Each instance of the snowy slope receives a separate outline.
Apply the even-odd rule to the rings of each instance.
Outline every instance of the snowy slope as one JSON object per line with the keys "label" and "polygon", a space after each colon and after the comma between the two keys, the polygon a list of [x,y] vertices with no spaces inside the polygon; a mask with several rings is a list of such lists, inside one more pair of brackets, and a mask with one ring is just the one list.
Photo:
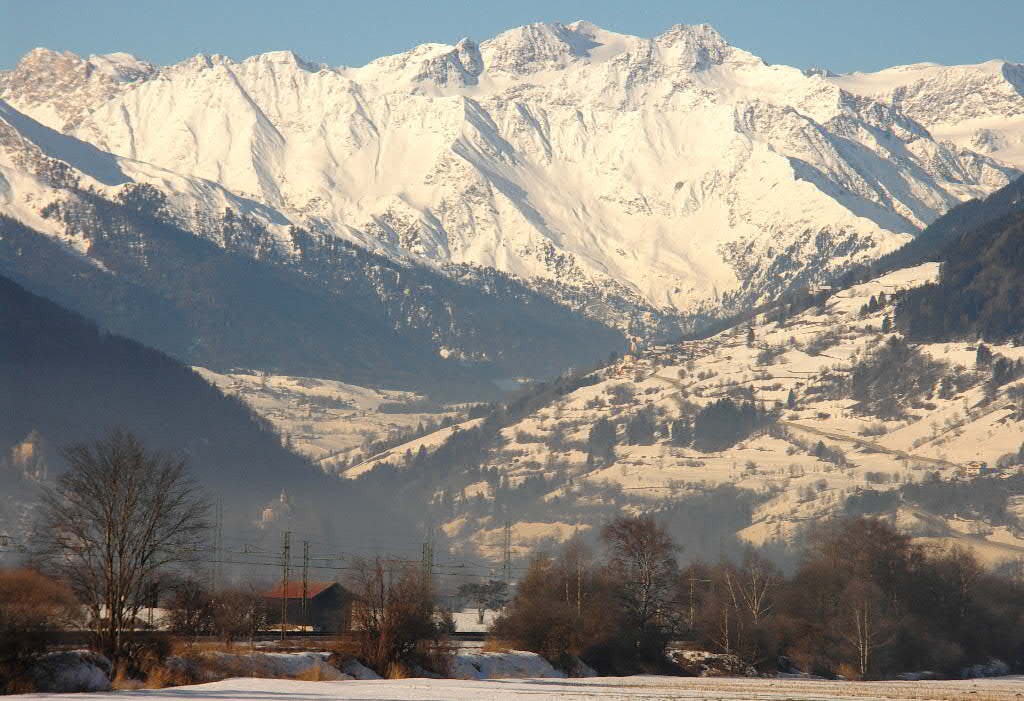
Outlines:
{"label": "snowy slope", "polygon": [[114,155],[92,145],[48,127],[0,100],[0,213],[9,214],[32,228],[61,238],[65,232],[58,222],[41,216],[46,204],[71,197],[65,190],[72,188],[92,189],[110,199],[116,199],[126,191],[140,185],[156,187],[167,196],[167,218],[199,234],[207,233],[197,223],[220,216],[227,208],[257,221],[284,242],[288,221],[274,210],[260,203],[240,197],[215,182],[172,172],[154,165]]}
{"label": "snowy slope", "polygon": [[[361,463],[366,456],[366,444],[413,432],[419,426],[431,421],[438,422],[447,417],[457,418],[460,414],[437,407],[436,411],[427,410],[425,397],[409,392],[367,388],[325,379],[271,375],[261,372],[218,373],[196,366],[195,371],[226,394],[240,398],[261,416],[271,422],[276,430],[289,441],[294,450],[313,459],[326,470],[334,471],[340,463]],[[382,411],[382,405],[391,404],[393,409]]]}
{"label": "snowy slope", "polygon": [[[880,330],[900,292],[936,280],[939,264],[926,262],[832,294],[823,305],[811,307],[781,322],[759,316],[752,324],[755,342],[748,344],[746,324],[701,341],[654,347],[597,372],[595,380],[503,429],[483,468],[500,476],[501,489],[527,489],[513,504],[493,511],[511,516],[516,554],[523,555],[545,541],[561,541],[588,530],[617,511],[657,509],[726,484],[761,495],[750,522],[738,535],[753,543],[786,541],[807,523],[841,511],[848,497],[864,490],[885,491],[938,474],[943,479],[960,479],[972,461],[995,466],[999,458],[1022,447],[1024,428],[1015,396],[1024,390],[1022,379],[1000,387],[986,400],[987,372],[974,369],[975,346],[965,341],[913,346],[944,365],[942,377],[957,378],[959,385],[946,391],[930,387],[920,398],[906,400],[901,417],[882,416],[864,408],[845,391],[833,391],[866,359],[893,336]],[[666,423],[726,396],[741,397],[749,390],[755,401],[781,411],[775,429],[750,436],[724,451],[708,452],[672,445]],[[462,497],[444,530],[456,545],[491,557],[500,553],[502,522],[480,503],[495,500],[497,479],[484,480],[474,475],[446,487]],[[934,515],[910,513],[899,518],[909,531],[973,546],[990,563],[1016,557],[1024,550],[1024,533],[975,523],[941,523]],[[614,462],[604,465],[587,462],[586,443],[590,429],[599,418],[610,418],[619,435]],[[649,445],[627,445],[625,424],[642,409],[654,412],[658,429]],[[994,345],[992,351],[1011,359],[1024,358],[1024,347]],[[840,462],[816,452],[818,442],[843,455]],[[875,312],[863,313],[863,306],[885,294],[885,304]],[[785,407],[792,390],[796,406]]]}
{"label": "snowy slope", "polygon": [[[1002,186],[1013,171],[964,148],[937,143],[917,122],[887,105],[846,92],[823,78],[763,61],[730,45],[709,26],[677,26],[653,39],[618,34],[579,22],[522,26],[480,43],[430,44],[353,69],[313,65],[286,51],[236,61],[220,56],[200,56],[160,70],[118,55],[112,76],[97,69],[83,72],[81,59],[36,50],[0,80],[0,95],[20,110],[115,154],[218,183],[232,192],[274,208],[290,220],[397,257],[411,256],[438,265],[462,263],[493,267],[530,279],[556,284],[555,297],[569,290],[627,300],[635,307],[694,312],[734,308],[772,297],[794,279],[821,280],[852,262],[890,250],[955,203]],[[54,76],[43,88],[25,89],[35,76]]]}
{"label": "snowy slope", "polygon": [[[200,285],[219,287],[251,274],[270,276],[231,302],[218,292],[226,313],[240,318],[246,306],[256,312],[220,344],[210,339],[226,332],[220,321],[191,340],[173,343],[144,338],[137,322],[114,317],[126,309],[122,304],[75,307],[103,323],[113,323],[121,332],[153,343],[193,364],[220,368],[255,367],[285,373],[324,376],[401,389],[438,387],[449,370],[464,377],[441,388],[456,391],[479,381],[481,371],[499,378],[553,374],[570,365],[588,364],[621,345],[621,334],[576,309],[568,309],[516,279],[492,269],[449,268],[444,274],[406,259],[396,261],[327,235],[294,228],[289,220],[269,206],[238,195],[215,182],[173,172],[145,162],[118,156],[45,126],[0,100],[0,213],[54,239],[97,268],[123,280],[138,272],[133,283],[160,295],[188,296]],[[53,264],[36,234],[25,234],[34,256],[8,244],[3,267],[51,297],[84,301],[74,290],[79,278],[47,275]],[[270,319],[275,309],[287,314],[287,323],[308,323],[314,326],[301,333],[306,347],[319,346],[323,351],[315,366],[282,365],[297,347],[284,338],[284,328]],[[264,358],[223,360],[187,353],[215,346],[260,351]],[[378,374],[357,372],[358,368],[392,358],[401,366]],[[217,312],[208,305],[188,304],[188,312],[203,325]],[[228,266],[217,270],[185,260],[198,251]],[[155,267],[173,268],[181,265],[204,280],[182,283],[182,270],[156,275]],[[295,309],[287,312],[273,305],[302,287]],[[339,333],[338,321],[352,330],[324,345],[317,338],[323,334]],[[245,334],[259,334],[263,324],[266,332],[257,346],[236,341]],[[412,380],[400,378],[418,364],[435,368]],[[333,297],[327,309],[317,307],[316,297]],[[133,304],[146,295],[134,294],[126,307],[130,317]],[[347,363],[328,367],[347,352],[352,351]],[[155,262],[145,259],[168,243]],[[160,321],[172,327],[176,311]],[[258,297],[271,306],[256,311]],[[276,343],[283,344],[282,352],[267,351]],[[243,260],[259,260],[259,270]],[[365,344],[358,352],[348,344]]]}
{"label": "snowy slope", "polygon": [[999,60],[995,60],[973,65],[947,66],[931,63],[924,63],[893,67],[876,73],[856,73],[830,77],[830,82],[844,90],[888,104],[925,126],[936,139],[952,142],[961,147],[989,155],[1019,168],[1024,166],[1024,66]]}
{"label": "snowy slope", "polygon": [[0,72],[0,95],[17,96],[19,102],[30,107],[26,112],[35,119],[60,131],[71,129],[84,117],[97,107],[118,94],[123,87],[152,78],[157,72],[157,68],[126,53],[116,53],[82,58],[70,52],[58,52],[38,47],[25,55],[18,64],[17,70],[10,72]]}

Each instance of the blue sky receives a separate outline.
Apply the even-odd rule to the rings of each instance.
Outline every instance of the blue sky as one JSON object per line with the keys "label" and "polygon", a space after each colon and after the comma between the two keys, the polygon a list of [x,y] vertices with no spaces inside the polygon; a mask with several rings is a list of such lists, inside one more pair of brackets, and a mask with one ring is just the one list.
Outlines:
{"label": "blue sky", "polygon": [[337,65],[360,65],[375,57],[398,52],[427,41],[453,43],[465,35],[481,40],[507,28],[531,22],[587,19],[607,29],[652,37],[675,23],[711,23],[733,44],[775,63],[827,67],[837,71],[872,70],[896,64],[929,60],[944,63],[967,63],[996,58],[1024,61],[1020,29],[1024,24],[1024,0],[731,0],[504,0],[497,2],[458,0],[413,1],[399,0],[244,0],[0,0],[0,68],[11,68],[28,49],[41,46],[83,54],[125,51],[164,65],[198,53],[220,53],[239,58],[276,49],[291,49],[311,60]]}

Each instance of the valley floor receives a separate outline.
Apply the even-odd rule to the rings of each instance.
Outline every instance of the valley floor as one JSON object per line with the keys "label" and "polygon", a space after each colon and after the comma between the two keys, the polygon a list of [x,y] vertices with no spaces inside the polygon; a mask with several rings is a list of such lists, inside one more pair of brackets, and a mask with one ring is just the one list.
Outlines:
{"label": "valley floor", "polygon": [[[634,699],[692,699],[790,701],[825,701],[830,699],[875,700],[903,699],[938,701],[1018,699],[1024,694],[1024,676],[971,680],[918,682],[842,682],[794,679],[687,678],[644,676],[640,677],[573,679],[514,679],[475,681],[416,679],[377,681],[312,682],[262,679],[233,679],[201,685],[153,690],[88,695],[89,701],[112,701],[123,698],[236,701],[261,700],[265,701],[434,700],[459,700],[517,701],[525,697],[541,701],[548,699],[572,699],[576,701]],[[70,699],[82,696],[37,694],[34,699]]]}

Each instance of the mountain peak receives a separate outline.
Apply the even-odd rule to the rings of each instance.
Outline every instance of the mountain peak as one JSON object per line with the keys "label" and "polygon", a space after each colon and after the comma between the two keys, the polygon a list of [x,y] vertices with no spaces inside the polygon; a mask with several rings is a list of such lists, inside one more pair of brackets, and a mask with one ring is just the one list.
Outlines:
{"label": "mountain peak", "polygon": [[16,73],[37,73],[41,71],[64,73],[71,71],[80,72],[86,79],[97,73],[116,82],[132,82],[152,75],[157,70],[155,66],[128,53],[122,52],[92,55],[85,59],[70,51],[58,51],[43,47],[37,47],[26,53],[19,61],[14,71]]}
{"label": "mountain peak", "polygon": [[18,63],[34,64],[35,63],[56,60],[81,59],[75,53],[68,51],[61,52],[45,47],[35,47],[24,54]]}
{"label": "mountain peak", "polygon": [[[44,69],[14,85],[0,75],[0,95],[24,114],[124,158],[215,183],[296,223],[403,260],[497,268],[576,300],[609,286],[616,301],[595,313],[618,324],[633,305],[667,315],[731,311],[766,300],[790,285],[825,277],[894,246],[961,199],[983,195],[1017,172],[972,150],[950,147],[908,116],[909,100],[846,99],[830,78],[806,78],[797,69],[770,65],[727,42],[710,24],[676,25],[654,39],[618,34],[584,21],[522,25],[483,42],[429,43],[358,67],[299,72],[305,61],[289,50],[270,52],[239,63],[218,55],[195,57],[140,85],[86,80],[53,81]],[[962,112],[1016,105],[1007,88],[984,94],[959,90],[973,100]],[[918,113],[945,114],[955,87],[951,81],[935,100],[919,101]],[[1005,154],[1013,134],[992,133],[979,140],[991,154]],[[907,145],[894,160],[894,139]],[[118,66],[132,59],[112,56]]]}
{"label": "mountain peak", "polygon": [[733,58],[742,58],[748,61],[761,62],[750,54],[734,49],[715,28],[708,24],[691,25],[677,24],[654,39],[659,48],[668,55],[676,54],[675,63],[691,70],[704,70],[714,65],[720,65]]}
{"label": "mountain peak", "polygon": [[481,47],[488,70],[513,73],[526,73],[562,67],[572,61],[588,57],[591,50],[601,45],[592,38],[578,29],[556,22],[530,24],[508,30],[483,43]]}
{"label": "mountain peak", "polygon": [[478,76],[484,69],[484,65],[479,46],[476,42],[468,38],[463,38],[456,44],[455,48],[460,62],[464,70],[471,75]]}
{"label": "mountain peak", "polygon": [[251,63],[275,65],[287,65],[311,72],[316,72],[322,68],[321,65],[307,60],[290,50],[276,50],[253,56],[245,60],[244,63]]}

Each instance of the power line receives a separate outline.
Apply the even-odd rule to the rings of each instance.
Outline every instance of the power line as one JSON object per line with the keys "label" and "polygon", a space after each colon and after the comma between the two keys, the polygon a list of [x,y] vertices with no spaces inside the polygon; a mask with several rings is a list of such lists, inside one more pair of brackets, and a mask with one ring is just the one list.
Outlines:
{"label": "power line", "polygon": [[504,527],[503,560],[503,579],[506,584],[510,584],[512,568],[511,563],[511,521],[506,520]]}
{"label": "power line", "polygon": [[282,592],[281,631],[281,639],[285,640],[287,621],[288,591],[289,561],[290,555],[290,531],[285,531],[282,535],[282,555],[281,559],[282,573]]}
{"label": "power line", "polygon": [[[215,506],[214,550],[216,555],[216,559],[219,560],[223,558],[223,524],[224,516],[222,496],[218,494]],[[216,593],[220,587],[221,572],[220,563],[215,563],[211,570],[211,590]]]}
{"label": "power line", "polygon": [[303,559],[302,582],[302,624],[304,627],[308,625],[308,584],[309,562],[309,541],[304,541],[303,546]]}

